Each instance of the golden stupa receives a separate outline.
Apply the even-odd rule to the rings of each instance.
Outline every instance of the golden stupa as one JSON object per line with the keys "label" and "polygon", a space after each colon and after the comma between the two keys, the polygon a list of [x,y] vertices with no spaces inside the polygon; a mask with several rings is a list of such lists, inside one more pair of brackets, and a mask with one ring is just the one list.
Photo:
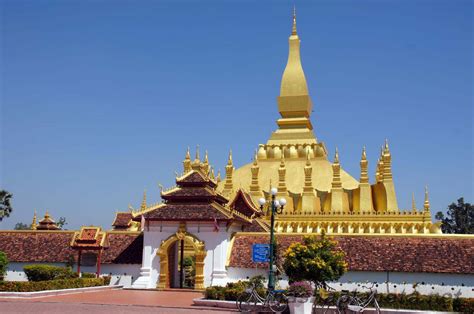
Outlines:
{"label": "golden stupa", "polygon": [[294,13],[292,31],[289,40],[289,52],[288,61],[282,77],[278,107],[281,118],[277,120],[278,127],[266,144],[260,144],[254,156],[254,161],[234,170],[231,152],[226,167],[226,177],[219,183],[218,190],[229,199],[233,199],[239,189],[243,189],[249,193],[257,205],[259,198],[268,197],[269,186],[278,187],[278,198],[284,197],[287,201],[283,214],[277,216],[276,227],[277,232],[319,232],[323,230],[328,233],[418,234],[441,233],[439,225],[431,222],[430,208],[427,190],[425,194],[425,201],[423,210],[417,210],[414,203],[410,211],[401,211],[398,206],[391,170],[391,155],[387,141],[382,147],[380,157],[376,165],[375,182],[369,184],[368,164],[365,149],[362,149],[359,180],[354,178],[341,168],[337,148],[332,162],[328,160],[328,153],[323,142],[319,142],[314,134],[310,118],[312,104],[300,58],[300,41],[296,27],[296,17]]}

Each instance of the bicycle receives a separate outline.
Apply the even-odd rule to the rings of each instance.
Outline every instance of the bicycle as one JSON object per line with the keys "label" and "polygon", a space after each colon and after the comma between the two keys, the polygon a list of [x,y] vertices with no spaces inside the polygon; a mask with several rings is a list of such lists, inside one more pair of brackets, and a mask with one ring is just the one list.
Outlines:
{"label": "bicycle", "polygon": [[371,287],[363,286],[361,287],[370,291],[367,298],[362,298],[357,296],[357,291],[355,290],[352,295],[348,294],[343,295],[338,299],[336,303],[336,307],[339,313],[349,313],[353,312],[358,313],[362,313],[369,305],[373,303],[377,314],[380,314],[380,308],[376,298],[377,291],[374,287],[374,282]]}
{"label": "bicycle", "polygon": [[258,311],[260,307],[268,308],[275,313],[281,313],[285,311],[288,307],[287,302],[288,302],[287,298],[283,292],[285,290],[274,290],[268,291],[265,297],[263,297],[258,293],[254,284],[252,284],[250,288],[248,288],[238,297],[236,302],[238,310],[241,312],[249,312]]}
{"label": "bicycle", "polygon": [[318,293],[315,301],[313,305],[313,313],[317,313],[321,310],[323,314],[325,314],[331,311],[331,306],[334,306],[336,303],[335,294],[334,296],[335,289],[331,288],[332,287],[327,286],[327,288],[322,287],[318,289]]}

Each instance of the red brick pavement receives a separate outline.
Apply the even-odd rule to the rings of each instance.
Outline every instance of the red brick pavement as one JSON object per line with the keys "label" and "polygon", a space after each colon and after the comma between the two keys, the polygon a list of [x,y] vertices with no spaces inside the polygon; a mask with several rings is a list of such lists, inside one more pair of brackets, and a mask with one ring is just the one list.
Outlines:
{"label": "red brick pavement", "polygon": [[[102,305],[102,309],[101,313],[129,313],[127,309],[137,308],[140,313],[149,309],[154,309],[156,313],[231,313],[232,311],[213,308],[199,307],[193,306],[192,299],[202,297],[202,293],[198,292],[131,290],[123,290],[119,289],[115,290],[80,293],[74,294],[23,299],[0,298],[1,313],[32,313],[27,310],[32,305],[38,305],[38,308],[33,311],[40,314],[43,307],[45,313],[62,313],[58,310],[64,310],[68,308],[77,308],[78,312],[82,312],[80,305]],[[90,313],[99,313],[100,307],[92,307]],[[14,312],[7,312],[10,307]],[[21,312],[20,309],[25,309],[25,311]],[[48,305],[42,304],[43,303],[48,303]]]}

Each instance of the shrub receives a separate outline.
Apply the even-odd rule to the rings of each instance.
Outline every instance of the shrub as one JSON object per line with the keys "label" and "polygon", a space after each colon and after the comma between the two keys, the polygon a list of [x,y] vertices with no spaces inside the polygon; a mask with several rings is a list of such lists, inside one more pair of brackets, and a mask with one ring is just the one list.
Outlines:
{"label": "shrub", "polygon": [[266,290],[264,286],[264,276],[256,276],[244,281],[240,281],[227,283],[226,287],[220,286],[213,286],[206,288],[205,293],[205,298],[215,300],[222,300],[235,301],[248,287],[255,286],[257,291],[261,296],[266,295]]}
{"label": "shrub", "polygon": [[453,299],[453,311],[455,312],[468,313],[474,313],[474,298],[455,298],[457,299]]}
{"label": "shrub", "polygon": [[0,291],[19,292],[28,292],[48,290],[69,289],[74,288],[78,288],[100,286],[108,285],[106,278],[74,278],[72,279],[64,279],[45,281],[12,281],[0,282]]}
{"label": "shrub", "polygon": [[95,278],[98,276],[94,273],[90,273],[84,272],[82,273],[81,274],[81,278]]}
{"label": "shrub", "polygon": [[344,259],[345,253],[341,250],[337,248],[337,242],[327,239],[323,233],[319,239],[315,236],[307,236],[303,238],[303,243],[296,242],[290,245],[284,255],[285,259],[283,265],[285,272],[289,276],[290,283],[296,281],[310,281],[314,283],[317,288],[323,287],[327,288],[326,282],[336,280],[342,276],[347,269],[347,264]]}
{"label": "shrub", "polygon": [[288,289],[288,295],[295,297],[304,298],[311,297],[313,294],[313,289],[311,285],[312,284],[307,281],[297,281],[299,282],[295,282],[291,283]]}
{"label": "shrub", "polygon": [[1,251],[0,252],[0,281],[3,281],[4,277],[6,273],[8,264],[9,262],[5,253]]}
{"label": "shrub", "polygon": [[50,280],[65,279],[76,278],[78,277],[77,273],[73,272],[71,268],[54,266],[41,264],[36,265],[27,265],[24,267],[24,271],[29,281],[45,281]]}

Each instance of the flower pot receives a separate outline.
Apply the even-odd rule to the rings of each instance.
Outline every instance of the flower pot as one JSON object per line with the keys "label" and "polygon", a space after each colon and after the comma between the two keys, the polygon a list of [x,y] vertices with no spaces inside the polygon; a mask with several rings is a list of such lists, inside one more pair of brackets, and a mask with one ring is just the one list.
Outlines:
{"label": "flower pot", "polygon": [[314,302],[315,298],[313,297],[309,297],[307,298],[295,298],[288,303],[289,309],[291,314],[310,314],[312,313],[312,309]]}

